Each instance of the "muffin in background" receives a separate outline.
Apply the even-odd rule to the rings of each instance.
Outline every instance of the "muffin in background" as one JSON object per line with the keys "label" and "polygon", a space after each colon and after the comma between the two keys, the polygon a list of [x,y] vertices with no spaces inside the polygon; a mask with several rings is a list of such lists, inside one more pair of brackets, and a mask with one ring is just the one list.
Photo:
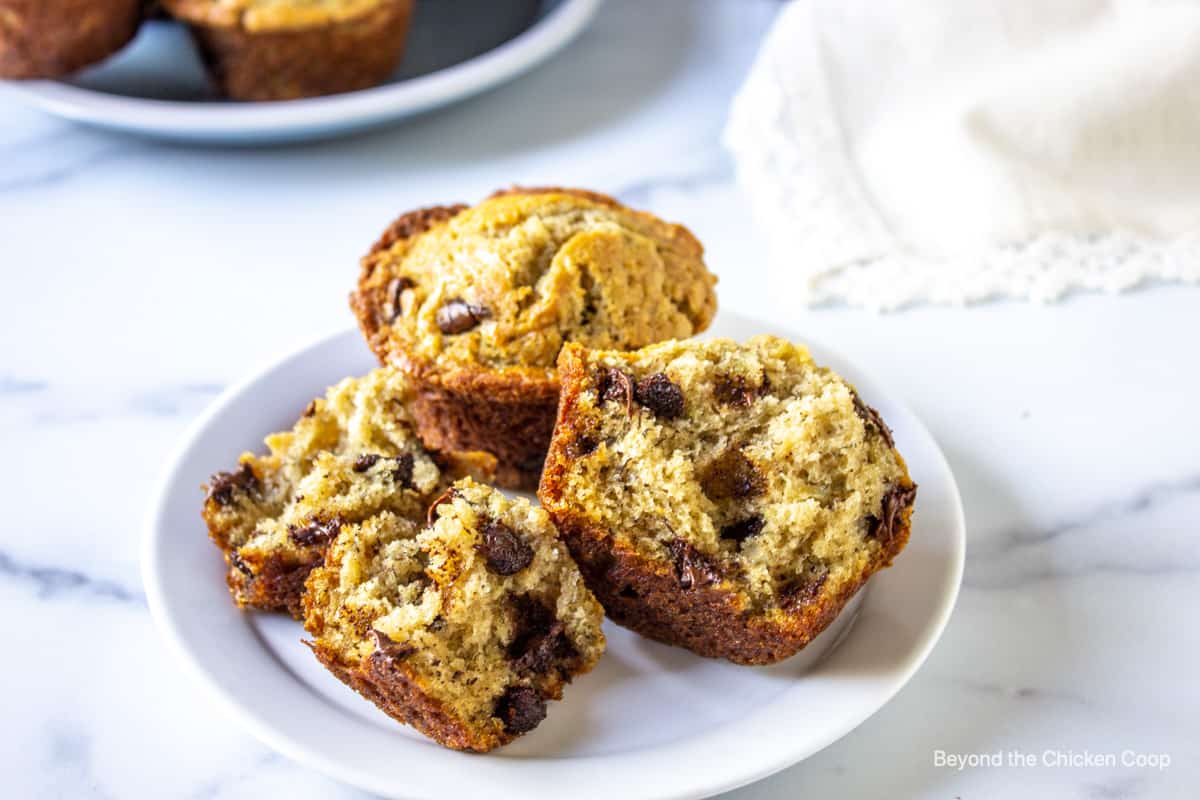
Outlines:
{"label": "muffin in background", "polygon": [[373,87],[386,81],[401,60],[412,17],[413,0],[162,0],[169,14],[188,24],[211,78],[221,94],[234,99],[253,101],[285,100],[341,93]]}
{"label": "muffin in background", "polygon": [[113,55],[134,37],[142,19],[142,0],[0,0],[0,78],[21,79],[41,79],[62,77]]}

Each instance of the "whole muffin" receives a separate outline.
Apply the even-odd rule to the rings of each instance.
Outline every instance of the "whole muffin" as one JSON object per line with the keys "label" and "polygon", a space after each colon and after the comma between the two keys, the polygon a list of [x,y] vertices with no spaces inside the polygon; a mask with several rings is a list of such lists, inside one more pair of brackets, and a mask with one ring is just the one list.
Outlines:
{"label": "whole muffin", "polygon": [[740,345],[728,340],[661,343],[630,354],[566,346],[558,362],[564,394],[539,496],[610,619],[652,638],[739,663],[767,664],[790,656],[822,631],[873,573],[889,565],[908,540],[916,488],[884,422],[837,373],[815,364],[803,348],[765,335]]}
{"label": "whole muffin", "polygon": [[163,5],[175,17],[188,23],[213,81],[224,95],[235,99],[257,101],[283,100],[339,93],[368,88],[384,82],[395,69],[402,56],[412,14],[413,0],[163,0]]}
{"label": "whole muffin", "polygon": [[497,457],[497,482],[509,488],[533,490],[538,484],[557,409],[559,385],[555,362],[565,342],[578,342],[591,347],[623,350],[696,334],[708,326],[716,310],[715,277],[705,268],[702,246],[686,228],[628,208],[609,197],[581,190],[541,188],[504,191],[471,208],[452,206],[425,209],[400,216],[365,258],[351,304],[370,346],[383,363],[395,364],[411,376],[415,393],[412,410],[421,437],[429,446],[448,451],[486,451]]}
{"label": "whole muffin", "polygon": [[142,0],[0,0],[0,78],[28,79],[61,77],[102,60],[118,51],[135,36],[142,18]]}

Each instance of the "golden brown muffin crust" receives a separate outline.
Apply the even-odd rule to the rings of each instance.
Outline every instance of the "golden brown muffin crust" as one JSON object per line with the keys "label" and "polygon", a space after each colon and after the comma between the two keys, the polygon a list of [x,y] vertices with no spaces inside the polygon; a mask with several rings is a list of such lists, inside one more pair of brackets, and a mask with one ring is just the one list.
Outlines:
{"label": "golden brown muffin crust", "polygon": [[32,79],[62,77],[106,58],[125,46],[136,34],[142,18],[141,0],[0,0],[0,78]]}
{"label": "golden brown muffin crust", "polygon": [[[551,377],[562,343],[574,340],[591,346],[626,349],[666,339],[687,337],[706,328],[715,312],[714,278],[704,266],[701,246],[684,227],[663,222],[650,214],[629,209],[598,193],[554,188],[524,190],[516,186],[414,235],[373,251],[364,260],[354,307],[371,345],[383,362],[403,363],[411,370],[440,374],[477,368],[520,370],[533,375]],[[412,296],[402,307],[370,311],[366,298],[394,281],[403,282]]]}

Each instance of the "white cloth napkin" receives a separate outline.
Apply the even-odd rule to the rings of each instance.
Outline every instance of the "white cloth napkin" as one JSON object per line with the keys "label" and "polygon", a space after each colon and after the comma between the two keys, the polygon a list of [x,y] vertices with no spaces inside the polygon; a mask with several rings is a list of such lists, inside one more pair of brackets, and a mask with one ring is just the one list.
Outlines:
{"label": "white cloth napkin", "polygon": [[742,184],[770,241],[772,290],[798,294],[809,303],[838,302],[883,309],[921,302],[963,303],[997,296],[1051,300],[1075,288],[1118,291],[1149,281],[1200,282],[1200,1],[1102,0],[797,0],[781,12],[736,100],[724,135]]}

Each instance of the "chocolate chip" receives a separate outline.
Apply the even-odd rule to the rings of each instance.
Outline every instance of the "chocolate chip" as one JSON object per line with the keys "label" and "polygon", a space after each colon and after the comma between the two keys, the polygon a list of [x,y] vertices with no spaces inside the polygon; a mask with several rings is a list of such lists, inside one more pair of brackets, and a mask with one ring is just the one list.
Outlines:
{"label": "chocolate chip", "polygon": [[503,722],[506,731],[513,734],[522,734],[535,729],[546,716],[546,703],[538,691],[528,687],[514,686],[508,688],[498,700],[494,714]]}
{"label": "chocolate chip", "polygon": [[867,427],[876,429],[883,438],[889,448],[894,447],[894,443],[891,430],[884,422],[877,411],[863,402],[856,392],[852,391],[852,395],[855,411]]}
{"label": "chocolate chip", "polygon": [[432,620],[427,626],[427,630],[431,632],[439,632],[445,629],[447,624],[445,618],[439,615]]}
{"label": "chocolate chip", "polygon": [[608,402],[618,402],[625,406],[627,413],[631,411],[634,394],[632,379],[628,374],[616,367],[601,371],[597,381],[597,393],[601,403]]}
{"label": "chocolate chip", "polygon": [[556,618],[553,611],[539,600],[528,595],[512,597],[514,636],[507,648],[507,655],[518,672],[529,674],[543,674],[549,671],[554,665],[575,654],[575,649],[566,634],[563,623]]}
{"label": "chocolate chip", "polygon": [[257,492],[261,487],[260,482],[248,463],[242,463],[235,472],[220,472],[210,477],[210,488],[208,494],[208,499],[222,506],[229,506],[233,501],[235,492]]}
{"label": "chocolate chip", "polygon": [[578,458],[586,456],[594,452],[598,446],[598,442],[593,438],[587,435],[581,434],[574,439],[568,444],[567,449],[568,455],[573,458]]}
{"label": "chocolate chip", "polygon": [[416,652],[417,648],[409,643],[398,643],[379,630],[373,628],[371,632],[377,646],[371,658],[381,658],[390,661],[401,660],[410,656]]}
{"label": "chocolate chip", "polygon": [[525,542],[508,526],[498,521],[490,521],[483,527],[481,541],[475,548],[485,559],[489,568],[495,573],[507,576],[519,572],[531,563],[534,555],[533,549]]}
{"label": "chocolate chip", "polygon": [[289,526],[288,531],[290,539],[298,546],[307,547],[327,543],[336,537],[343,523],[342,518],[335,517],[330,520],[324,521],[314,519],[304,526]]}
{"label": "chocolate chip", "polygon": [[762,531],[765,521],[761,515],[755,515],[741,520],[735,523],[720,528],[720,538],[728,540],[733,540],[740,544],[750,537],[758,534]]}
{"label": "chocolate chip", "polygon": [[780,606],[790,611],[796,611],[813,602],[817,599],[828,577],[828,570],[822,567],[819,572],[803,576],[787,584],[779,593],[779,602]]}
{"label": "chocolate chip", "polygon": [[877,540],[886,546],[890,543],[896,532],[896,527],[900,523],[904,510],[911,506],[915,500],[916,492],[916,484],[905,487],[897,485],[890,488],[884,496],[881,509],[880,516],[870,516],[866,517],[867,527],[867,536]]}
{"label": "chocolate chip", "polygon": [[413,287],[413,281],[406,277],[398,277],[389,282],[386,290],[387,296],[387,306],[385,312],[389,321],[393,321],[401,315],[402,309],[401,296],[404,291]]}
{"label": "chocolate chip", "polygon": [[353,471],[357,473],[362,473],[367,471],[378,462],[381,456],[377,454],[361,454],[356,459],[353,466]]}
{"label": "chocolate chip", "polygon": [[680,587],[684,589],[716,583],[721,580],[721,574],[718,568],[705,556],[688,543],[680,539],[674,539],[667,545],[675,564],[677,576]]}
{"label": "chocolate chip", "polygon": [[303,413],[303,417],[307,418],[311,418],[316,413],[318,405],[318,400],[313,400],[308,405]]}
{"label": "chocolate chip", "polygon": [[231,551],[228,556],[229,563],[241,572],[248,577],[254,577],[254,573],[251,567],[245,563],[245,562],[236,551]]}
{"label": "chocolate chip", "polygon": [[684,411],[684,397],[679,387],[664,373],[655,373],[637,382],[634,397],[637,402],[648,409],[658,418],[671,419],[681,416]]}
{"label": "chocolate chip", "polygon": [[396,466],[392,473],[393,480],[397,486],[404,488],[411,488],[414,469],[414,458],[412,453],[404,453],[399,456],[395,457]]}
{"label": "chocolate chip", "polygon": [[726,375],[718,378],[714,385],[713,392],[716,400],[725,405],[741,408],[749,407],[757,397],[760,390],[748,385],[745,377],[740,375],[730,376]]}
{"label": "chocolate chip", "polygon": [[447,302],[437,310],[435,317],[438,327],[444,334],[451,335],[463,333],[475,327],[490,314],[487,309],[481,306],[468,303],[460,299],[454,299]]}
{"label": "chocolate chip", "polygon": [[765,492],[767,483],[765,476],[755,463],[738,448],[729,448],[705,467],[700,476],[701,488],[710,499],[719,500],[757,496]]}

